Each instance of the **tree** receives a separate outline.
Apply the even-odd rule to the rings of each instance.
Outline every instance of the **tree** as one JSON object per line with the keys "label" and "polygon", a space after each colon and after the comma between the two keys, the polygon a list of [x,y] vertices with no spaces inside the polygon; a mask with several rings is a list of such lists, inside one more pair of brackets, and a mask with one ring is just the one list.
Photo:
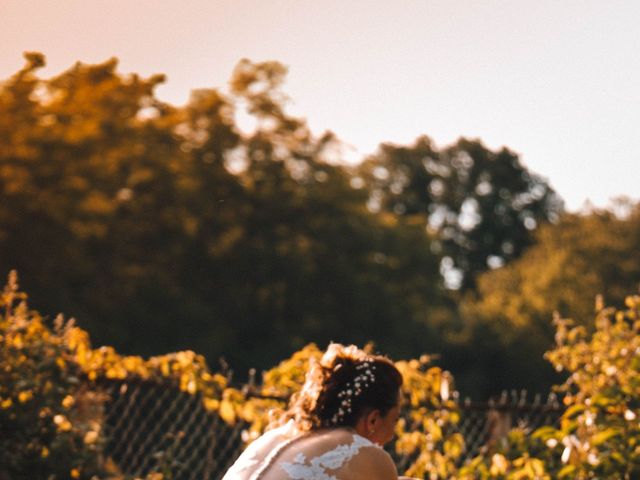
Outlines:
{"label": "tree", "polygon": [[[399,222],[391,215],[369,211],[366,191],[352,187],[350,173],[332,161],[338,143],[332,134],[314,137],[303,120],[288,116],[282,86],[286,71],[278,62],[253,63],[243,60],[233,73],[229,95],[214,89],[196,90],[183,108],[160,102],[153,93],[162,76],[147,79],[118,73],[116,59],[97,65],[78,64],[52,79],[40,79],[35,72],[45,63],[41,54],[28,54],[26,66],[0,87],[0,270],[18,269],[37,309],[52,312],[65,311],[77,318],[98,344],[113,344],[122,352],[149,355],[188,348],[202,352],[212,361],[224,354],[240,372],[251,367],[263,367],[311,341],[339,340],[362,343],[372,339],[407,355],[423,352],[426,342],[437,343],[439,334],[429,320],[429,312],[442,303],[437,258],[432,254],[423,227]],[[255,131],[243,132],[236,126],[234,115],[242,107],[257,121]]]}
{"label": "tree", "polygon": [[546,181],[526,168],[516,154],[506,148],[495,151],[488,150],[480,141],[461,138],[454,145],[438,150],[427,136],[418,138],[412,146],[385,144],[362,165],[361,173],[369,185],[372,205],[400,216],[418,216],[434,233],[433,250],[441,255],[443,275],[449,287],[463,291],[474,288],[477,275],[485,271],[502,265],[520,256],[526,247],[533,243],[533,232],[539,225],[555,221],[562,209],[562,202]]}
{"label": "tree", "polygon": [[332,340],[359,343],[374,339],[384,348],[414,353],[422,351],[426,342],[436,343],[438,336],[427,320],[429,310],[439,303],[440,290],[436,260],[429,250],[428,240],[421,228],[400,225],[390,215],[374,215],[366,208],[367,192],[351,187],[349,173],[329,160],[339,143],[330,132],[316,139],[304,122],[285,113],[282,86],[284,72],[279,64],[271,62],[260,64],[241,61],[230,81],[233,92],[257,119],[257,128],[242,138],[241,149],[232,156],[247,202],[247,209],[237,225],[241,232],[236,246],[227,258],[229,267],[242,281],[230,286],[229,315],[236,318],[235,340],[250,347],[240,352],[230,352],[234,365],[249,361],[255,364],[264,359],[272,362],[311,341],[325,344]]}
{"label": "tree", "polygon": [[637,247],[640,241],[640,204],[630,206],[628,216],[621,218],[606,210],[577,214],[565,214],[557,225],[546,225],[537,233],[537,242],[521,258],[502,268],[486,273],[479,278],[477,295],[468,295],[462,307],[472,345],[484,345],[475,366],[484,365],[487,372],[482,380],[493,389],[520,386],[541,390],[556,380],[552,370],[540,360],[542,353],[552,345],[554,333],[549,320],[556,311],[561,315],[571,315],[579,325],[592,316],[595,297],[601,294],[610,305],[621,307],[627,292],[636,289],[640,283],[640,256]]}
{"label": "tree", "polygon": [[[4,269],[19,268],[25,285],[34,292],[35,305],[48,311],[68,311],[85,323],[99,342],[116,343],[127,350],[137,346],[145,354],[167,349],[173,342],[184,342],[179,325],[189,326],[191,314],[188,310],[196,302],[181,282],[200,222],[212,216],[208,211],[217,207],[217,197],[232,189],[235,180],[222,166],[221,152],[237,142],[224,100],[213,92],[196,94],[186,109],[176,109],[157,100],[152,91],[164,77],[158,75],[146,80],[116,73],[116,59],[97,65],[78,65],[50,80],[37,79],[34,71],[45,63],[41,55],[30,53],[26,67],[3,85],[0,94],[3,123],[2,128],[1,181],[3,246],[0,262]],[[161,333],[153,342],[139,342],[151,328]],[[206,151],[197,156],[190,150],[195,141],[202,141]],[[229,217],[216,218],[218,231],[225,231],[230,222]],[[212,137],[215,148],[205,141]]]}

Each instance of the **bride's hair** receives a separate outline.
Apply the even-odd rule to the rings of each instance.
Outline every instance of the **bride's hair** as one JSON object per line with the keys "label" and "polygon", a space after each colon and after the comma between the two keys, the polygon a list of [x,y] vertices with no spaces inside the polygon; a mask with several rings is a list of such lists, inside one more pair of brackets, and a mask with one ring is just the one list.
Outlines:
{"label": "bride's hair", "polygon": [[327,349],[320,361],[312,361],[302,389],[291,397],[288,409],[277,423],[293,420],[298,430],[305,431],[326,427],[355,426],[361,415],[372,409],[377,409],[384,415],[397,404],[399,392],[402,382],[402,376],[391,360],[384,356],[372,355],[353,345],[346,346],[332,342]]}

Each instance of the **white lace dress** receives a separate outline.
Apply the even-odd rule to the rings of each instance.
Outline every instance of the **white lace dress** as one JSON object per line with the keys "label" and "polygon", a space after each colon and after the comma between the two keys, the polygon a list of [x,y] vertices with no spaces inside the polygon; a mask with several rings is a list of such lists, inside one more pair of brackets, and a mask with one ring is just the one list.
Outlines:
{"label": "white lace dress", "polygon": [[293,425],[289,423],[266,433],[247,447],[247,448],[225,475],[222,480],[349,480],[362,478],[355,465],[366,460],[366,456],[386,454],[379,446],[350,430],[343,429],[299,435],[292,434]]}

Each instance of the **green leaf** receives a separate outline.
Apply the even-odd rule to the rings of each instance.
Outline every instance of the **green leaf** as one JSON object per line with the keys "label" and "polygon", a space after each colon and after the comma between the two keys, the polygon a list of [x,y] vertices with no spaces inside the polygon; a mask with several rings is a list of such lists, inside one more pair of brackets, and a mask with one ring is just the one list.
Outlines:
{"label": "green leaf", "polygon": [[591,444],[594,446],[598,446],[604,443],[610,439],[621,434],[620,430],[612,428],[610,428],[603,431],[597,433],[591,437]]}
{"label": "green leaf", "polygon": [[[598,395],[593,396],[591,400],[592,400],[592,404],[598,406],[605,407],[613,403],[613,399],[606,395],[600,394],[596,394]],[[609,392],[609,395],[611,395],[615,392]]]}
{"label": "green leaf", "polygon": [[558,472],[558,478],[573,478],[575,477],[573,475],[576,469],[577,468],[573,465],[568,465],[564,467]]}
{"label": "green leaf", "polygon": [[577,404],[568,408],[563,415],[563,418],[568,419],[572,418],[583,412],[586,408],[586,406],[582,404]]}
{"label": "green leaf", "polygon": [[537,439],[541,439],[539,440],[545,441],[550,438],[555,438],[560,436],[561,432],[555,428],[551,426],[544,426],[539,428],[532,434],[532,438]]}

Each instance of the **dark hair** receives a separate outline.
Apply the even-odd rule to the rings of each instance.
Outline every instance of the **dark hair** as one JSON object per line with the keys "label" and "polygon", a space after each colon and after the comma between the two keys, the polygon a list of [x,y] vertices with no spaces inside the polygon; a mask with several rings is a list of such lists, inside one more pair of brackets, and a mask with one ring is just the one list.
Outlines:
{"label": "dark hair", "polygon": [[384,415],[397,404],[399,392],[402,382],[402,376],[391,360],[383,356],[369,354],[353,345],[346,346],[332,342],[319,362],[312,362],[306,376],[305,383],[301,390],[292,396],[288,409],[281,420],[282,422],[293,419],[298,429],[303,431],[326,427],[355,426],[359,418],[370,409],[377,409]]}

